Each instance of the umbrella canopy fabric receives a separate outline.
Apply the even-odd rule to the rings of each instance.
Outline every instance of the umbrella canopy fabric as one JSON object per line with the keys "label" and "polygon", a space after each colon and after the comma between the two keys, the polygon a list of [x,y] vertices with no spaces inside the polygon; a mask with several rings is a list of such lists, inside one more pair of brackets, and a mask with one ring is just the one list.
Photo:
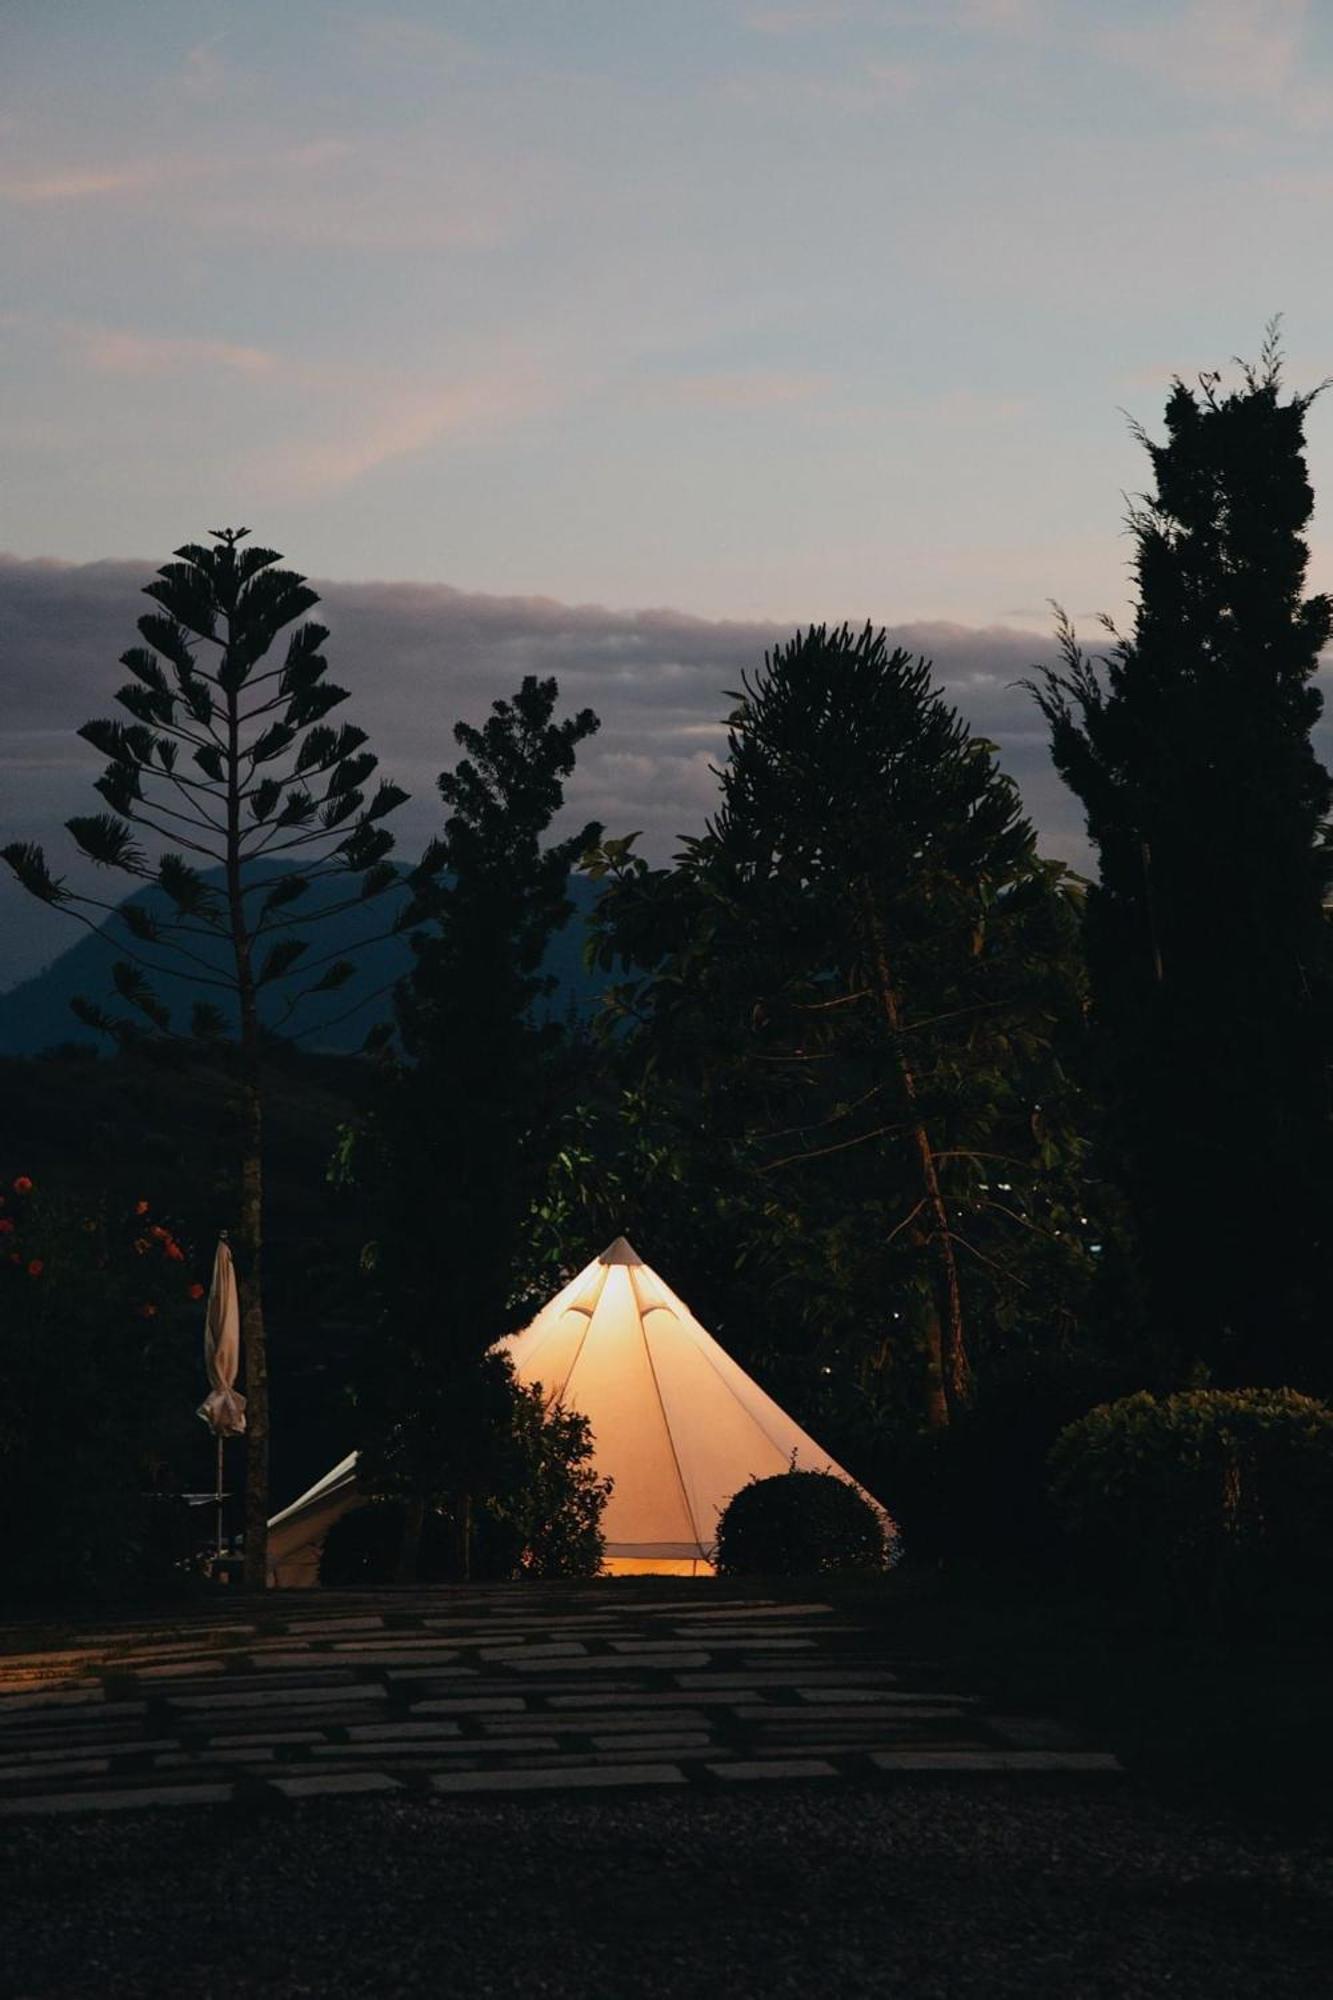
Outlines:
{"label": "umbrella canopy fabric", "polygon": [[219,1438],[241,1435],[246,1429],[245,1398],[234,1389],[240,1358],[240,1321],[238,1291],[232,1254],[227,1241],[218,1241],[205,1319],[204,1338],[204,1363],[210,1391],[196,1413]]}

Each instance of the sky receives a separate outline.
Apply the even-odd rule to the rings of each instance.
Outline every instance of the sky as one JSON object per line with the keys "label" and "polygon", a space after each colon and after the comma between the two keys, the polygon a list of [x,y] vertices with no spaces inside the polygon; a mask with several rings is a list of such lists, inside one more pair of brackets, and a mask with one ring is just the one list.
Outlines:
{"label": "sky", "polygon": [[[1053,851],[1078,853],[1078,815],[1041,765],[1039,733],[1009,683],[1049,646],[1052,597],[1084,623],[1127,604],[1126,497],[1147,482],[1126,413],[1154,428],[1170,382],[1257,352],[1267,318],[1281,311],[1293,385],[1332,373],[1333,9],[1280,0],[454,0],[381,9],[311,0],[0,0],[0,552],[0,672],[27,691],[0,744],[0,834],[25,836],[82,807],[98,762],[69,733],[109,705],[143,581],[180,541],[241,522],[330,589],[334,674],[355,688],[357,716],[427,778],[448,760],[452,719],[554,654],[612,709],[579,803],[611,821],[637,755],[630,798],[666,842],[707,810],[705,736],[740,665],[798,622],[869,619],[928,636],[960,705],[999,740]],[[1309,420],[1315,490],[1333,491],[1333,396]],[[0,894],[11,978],[47,948]],[[1311,583],[1333,586],[1327,511],[1316,516]]]}

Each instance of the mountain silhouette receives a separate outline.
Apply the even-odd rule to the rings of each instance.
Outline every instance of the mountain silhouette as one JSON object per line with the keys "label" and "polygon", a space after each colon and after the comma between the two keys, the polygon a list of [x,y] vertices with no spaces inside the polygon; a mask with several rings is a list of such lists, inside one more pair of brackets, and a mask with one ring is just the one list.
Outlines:
{"label": "mountain silhouette", "polygon": [[[335,954],[351,961],[356,969],[342,989],[308,999],[281,1028],[311,1050],[346,1053],[360,1049],[371,1027],[392,1017],[392,987],[409,969],[412,951],[405,935],[373,936],[391,925],[397,899],[391,890],[373,902],[335,913],[309,929],[312,959]],[[69,1005],[76,996],[86,998],[116,1017],[132,1012],[117,995],[112,980],[112,965],[130,955],[125,927],[109,917],[97,933],[87,933],[38,974],[0,995],[0,1052],[15,1056],[36,1054],[65,1044],[106,1047],[106,1038],[80,1021]],[[596,885],[575,875],[568,888],[576,912],[551,944],[544,970],[558,982],[544,1008],[556,1016],[591,1013],[606,977],[586,970],[583,961],[586,921],[599,893]],[[204,998],[235,1018],[226,996],[190,977],[155,970],[170,955],[148,947],[142,953],[155,967],[147,976],[180,1030],[187,1031],[192,1002]],[[299,971],[295,978],[260,991],[260,1015],[269,1028],[280,1027],[292,986],[300,987]],[[346,897],[346,884],[334,880],[313,885],[299,904],[303,915]],[[169,916],[173,909],[161,889],[150,885],[126,899],[154,915]],[[224,965],[229,949],[225,938],[190,941],[203,961]],[[275,881],[288,870],[275,863],[270,870]],[[203,877],[218,886],[220,870]]]}

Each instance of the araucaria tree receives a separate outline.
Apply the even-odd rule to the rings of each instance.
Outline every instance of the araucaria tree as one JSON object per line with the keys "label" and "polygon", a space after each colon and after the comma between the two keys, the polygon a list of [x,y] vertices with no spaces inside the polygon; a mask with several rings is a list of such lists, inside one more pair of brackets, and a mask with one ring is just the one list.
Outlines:
{"label": "araucaria tree", "polygon": [[574,861],[601,833],[597,824],[545,845],[580,743],[599,726],[590,710],[556,720],[557,683],[528,676],[513,699],[496,701],[482,727],[459,723],[454,736],[466,755],[438,781],[448,816],[421,863],[414,967],[399,991],[399,1022],[407,1061],[390,1080],[366,1170],[382,1197],[374,1275],[383,1310],[359,1371],[363,1479],[409,1502],[402,1574],[413,1574],[425,1510],[448,1511],[458,1527],[460,1567],[466,1571],[469,1509],[494,1475],[487,1439],[502,1440],[513,1426],[512,1381],[486,1350],[522,1318],[522,1236],[557,1147],[568,1079],[565,1026],[548,1012],[555,981],[541,970],[549,944],[573,912],[567,889]]}
{"label": "araucaria tree", "polygon": [[236,1232],[247,1411],[245,1582],[252,1588],[265,1584],[269,1438],[268,1373],[262,1291],[263,1037],[275,1023],[260,1010],[277,993],[280,1026],[304,1000],[341,988],[355,969],[347,958],[318,950],[318,923],[383,894],[400,879],[387,859],[394,838],[380,823],[407,795],[391,783],[365,791],[377,763],[360,728],[325,722],[347,693],[325,679],[324,626],[297,623],[278,662],[268,657],[280,634],[318,603],[317,594],[270,549],[245,546],[245,528],[212,534],[212,545],[185,545],[144,590],[160,607],[137,621],[143,643],[120,656],[133,677],[115,696],[131,720],[94,719],[78,732],[109,760],[96,788],[110,810],[66,822],[79,849],[95,863],[157,888],[160,896],[116,904],[77,891],[53,873],[36,845],[13,843],[2,854],[26,890],[113,938],[125,955],[112,967],[115,987],[131,1013],[114,1017],[89,1002],[78,1007],[84,1021],[124,1039],[141,1032],[178,1033],[151,977],[164,974],[209,996],[195,1000],[187,1033],[200,1038],[235,1037],[243,1113]]}
{"label": "araucaria tree", "polygon": [[1063,671],[1048,672],[1037,688],[1059,770],[1083,803],[1100,873],[1087,898],[1087,940],[1096,1036],[1118,1142],[1118,1164],[1138,1233],[1160,1376],[1170,1382],[1200,1363],[1219,1380],[1330,1386],[1326,1321],[1330,1239],[1329,934],[1326,907],[1333,867],[1326,823],[1333,791],[1310,741],[1323,702],[1312,681],[1333,620],[1329,598],[1304,595],[1311,496],[1303,432],[1312,394],[1283,398],[1273,329],[1260,361],[1230,394],[1209,374],[1195,391],[1176,381],[1166,406],[1164,441],[1144,437],[1156,485],[1130,515],[1138,593],[1132,628],[1102,659],[1087,658],[1062,620]]}
{"label": "araucaria tree", "polygon": [[1072,1154],[1056,1042],[1078,1012],[1070,909],[1058,866],[1041,861],[1014,786],[932,686],[930,669],[870,629],[812,627],[768,655],[732,713],[718,815],[670,871],[650,871],[619,842],[607,843],[594,867],[611,878],[598,914],[604,959],[642,970],[620,998],[657,1090],[682,1089],[751,1231],[773,1233],[776,1264],[806,1268],[806,1291],[820,1302],[810,1344],[828,1336],[843,1297],[856,1351],[895,1371],[928,1427],[944,1428],[970,1400],[975,1353],[970,1307],[993,1328],[1002,1315],[994,1294],[1014,1291],[1012,1244],[1044,1241],[1058,1260],[1072,1244],[1053,1184]]}

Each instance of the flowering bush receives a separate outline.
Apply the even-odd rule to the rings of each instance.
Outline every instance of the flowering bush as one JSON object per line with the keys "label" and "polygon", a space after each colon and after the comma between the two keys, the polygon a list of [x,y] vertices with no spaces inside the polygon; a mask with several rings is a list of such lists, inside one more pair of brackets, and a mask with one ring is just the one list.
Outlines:
{"label": "flowering bush", "polygon": [[73,1203],[21,1173],[0,1184],[0,1569],[7,1599],[61,1599],[93,1592],[106,1595],[149,1578],[154,1558],[152,1492],[171,1490],[195,1459],[201,1287],[191,1276],[188,1250],[166,1220],[145,1236],[146,1196],[127,1214]]}

